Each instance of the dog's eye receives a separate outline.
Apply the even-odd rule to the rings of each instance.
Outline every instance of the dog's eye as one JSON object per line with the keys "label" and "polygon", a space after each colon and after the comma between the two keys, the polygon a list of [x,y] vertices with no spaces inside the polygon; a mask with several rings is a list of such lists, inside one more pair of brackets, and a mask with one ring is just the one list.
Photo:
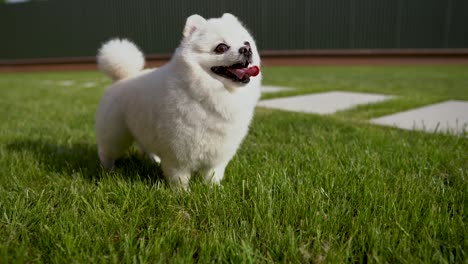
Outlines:
{"label": "dog's eye", "polygon": [[229,50],[230,47],[223,43],[219,44],[215,49],[215,52],[219,54],[223,54],[224,53],[228,50]]}

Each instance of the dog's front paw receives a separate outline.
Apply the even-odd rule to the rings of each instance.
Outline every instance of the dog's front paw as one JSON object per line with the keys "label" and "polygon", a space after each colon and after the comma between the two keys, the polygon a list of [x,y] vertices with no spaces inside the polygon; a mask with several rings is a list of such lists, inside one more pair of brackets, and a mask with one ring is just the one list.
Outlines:
{"label": "dog's front paw", "polygon": [[154,154],[150,153],[149,155],[148,153],[148,157],[151,158],[149,159],[159,164],[161,163],[161,161],[160,157]]}
{"label": "dog's front paw", "polygon": [[189,191],[189,183],[191,176],[191,171],[186,169],[184,169],[177,167],[171,167],[163,163],[162,164],[162,170],[167,182],[171,188],[181,190]]}

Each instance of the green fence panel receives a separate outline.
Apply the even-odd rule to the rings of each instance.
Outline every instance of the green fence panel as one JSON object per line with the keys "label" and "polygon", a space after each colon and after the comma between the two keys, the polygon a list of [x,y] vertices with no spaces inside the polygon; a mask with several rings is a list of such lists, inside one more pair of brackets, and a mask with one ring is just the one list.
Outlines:
{"label": "green fence panel", "polygon": [[17,59],[94,56],[99,45],[106,40],[113,37],[123,37],[132,39],[148,54],[171,54],[180,41],[182,28],[188,16],[195,13],[208,17],[216,17],[225,12],[230,12],[238,16],[253,33],[261,50],[362,49],[449,48],[468,48],[468,0],[292,0],[288,1],[278,0],[238,1],[216,0],[191,1],[175,0],[167,1],[145,0],[82,0],[78,1],[66,0],[50,0],[48,1],[35,1],[18,4],[0,4],[0,60]]}

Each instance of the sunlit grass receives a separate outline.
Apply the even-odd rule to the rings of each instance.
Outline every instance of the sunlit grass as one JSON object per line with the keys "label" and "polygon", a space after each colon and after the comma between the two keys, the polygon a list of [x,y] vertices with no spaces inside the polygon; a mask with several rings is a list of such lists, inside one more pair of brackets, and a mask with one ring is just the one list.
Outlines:
{"label": "sunlit grass", "polygon": [[366,124],[367,118],[443,99],[468,99],[467,67],[323,67],[265,68],[265,83],[295,86],[306,92],[344,90],[390,94],[401,97],[395,101],[367,106],[329,116],[322,116],[258,109],[249,134],[235,157],[228,166],[222,188],[210,188],[195,180],[191,185],[191,193],[175,192],[166,187],[159,168],[133,151],[117,163],[116,171],[109,173],[99,167],[94,139],[94,113],[100,97],[109,81],[96,72],[9,74],[0,74],[0,263],[23,262],[33,263],[148,262],[312,262],[385,262],[392,263],[443,262],[462,263],[467,260],[467,248],[468,140],[464,137],[406,131]]}

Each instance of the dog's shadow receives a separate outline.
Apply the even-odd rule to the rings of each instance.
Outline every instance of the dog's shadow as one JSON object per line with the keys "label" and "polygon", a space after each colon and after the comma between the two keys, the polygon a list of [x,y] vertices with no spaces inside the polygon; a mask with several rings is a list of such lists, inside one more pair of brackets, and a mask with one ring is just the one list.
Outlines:
{"label": "dog's shadow", "polygon": [[[75,175],[79,173],[86,179],[95,181],[100,179],[106,173],[113,173],[131,181],[137,180],[149,180],[150,182],[163,181],[162,171],[158,164],[139,154],[134,150],[130,150],[128,154],[116,162],[114,170],[109,172],[101,167],[97,153],[96,146],[88,143],[77,143],[57,144],[46,140],[38,139],[24,139],[20,140],[16,140],[6,146],[8,152],[32,154],[38,165],[46,171],[53,172],[65,175]],[[24,162],[29,162],[25,159]]]}

